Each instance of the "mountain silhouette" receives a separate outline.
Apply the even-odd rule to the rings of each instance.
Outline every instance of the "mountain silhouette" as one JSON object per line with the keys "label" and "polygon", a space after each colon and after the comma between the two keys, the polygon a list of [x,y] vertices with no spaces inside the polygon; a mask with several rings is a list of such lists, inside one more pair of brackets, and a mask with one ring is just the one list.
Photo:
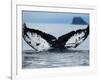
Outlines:
{"label": "mountain silhouette", "polygon": [[81,17],[74,17],[72,21],[72,24],[76,24],[83,25],[87,25],[87,21],[86,23]]}

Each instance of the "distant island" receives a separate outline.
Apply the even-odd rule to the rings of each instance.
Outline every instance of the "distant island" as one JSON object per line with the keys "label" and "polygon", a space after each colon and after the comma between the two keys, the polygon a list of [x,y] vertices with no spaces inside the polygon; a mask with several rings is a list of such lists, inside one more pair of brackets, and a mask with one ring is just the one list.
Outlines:
{"label": "distant island", "polygon": [[72,25],[73,24],[85,25],[88,23],[86,22],[80,17],[74,17],[72,21]]}

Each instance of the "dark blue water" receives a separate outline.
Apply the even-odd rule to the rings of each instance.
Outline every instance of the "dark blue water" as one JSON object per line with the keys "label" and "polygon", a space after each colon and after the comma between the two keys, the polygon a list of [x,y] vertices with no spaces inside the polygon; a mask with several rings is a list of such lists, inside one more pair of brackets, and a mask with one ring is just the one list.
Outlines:
{"label": "dark blue water", "polygon": [[89,66],[89,50],[71,50],[57,51],[50,51],[38,52],[34,52],[31,50],[25,50],[24,52],[23,50],[22,61],[22,68],[25,69],[29,69],[44,68],[55,68],[60,67],[58,68],[63,67],[68,67],[83,66]]}

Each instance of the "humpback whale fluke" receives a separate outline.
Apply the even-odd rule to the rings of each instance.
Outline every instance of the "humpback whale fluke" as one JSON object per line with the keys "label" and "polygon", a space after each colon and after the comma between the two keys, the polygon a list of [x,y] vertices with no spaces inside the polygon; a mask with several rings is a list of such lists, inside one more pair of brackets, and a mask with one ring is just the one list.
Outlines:
{"label": "humpback whale fluke", "polygon": [[58,36],[58,40],[56,37],[49,34],[36,29],[32,29],[28,28],[26,24],[24,22],[23,27],[23,31],[22,29],[23,33],[22,32],[23,36],[23,37],[27,44],[31,46],[31,47],[37,51],[42,51],[52,49],[60,49],[71,48],[75,48],[79,45],[88,37],[89,33],[89,26],[88,24],[87,28],[83,29],[79,29],[75,31],[72,31],[59,37]]}

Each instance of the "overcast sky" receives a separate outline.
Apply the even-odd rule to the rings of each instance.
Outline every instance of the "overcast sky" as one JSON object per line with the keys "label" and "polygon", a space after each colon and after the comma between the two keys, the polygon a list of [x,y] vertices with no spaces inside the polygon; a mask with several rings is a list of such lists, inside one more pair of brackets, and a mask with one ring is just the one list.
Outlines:
{"label": "overcast sky", "polygon": [[79,14],[81,13],[58,13],[50,12],[46,12],[40,11],[42,12],[37,11],[39,12],[33,11],[23,11],[22,14],[22,18],[23,22],[28,23],[53,23],[57,24],[55,23],[59,24],[57,23],[62,24],[71,24],[72,23],[72,19],[75,17],[81,17],[85,22],[89,23],[89,14],[83,13]]}

